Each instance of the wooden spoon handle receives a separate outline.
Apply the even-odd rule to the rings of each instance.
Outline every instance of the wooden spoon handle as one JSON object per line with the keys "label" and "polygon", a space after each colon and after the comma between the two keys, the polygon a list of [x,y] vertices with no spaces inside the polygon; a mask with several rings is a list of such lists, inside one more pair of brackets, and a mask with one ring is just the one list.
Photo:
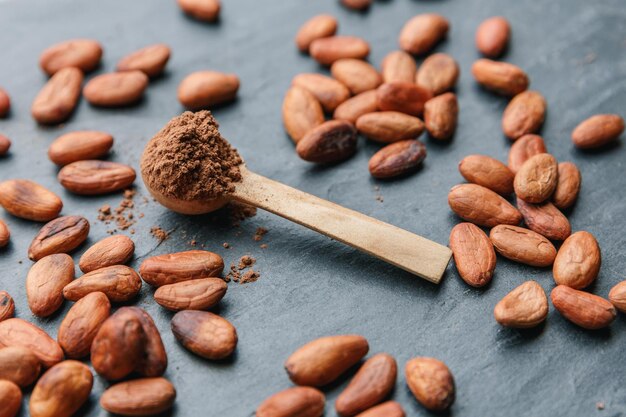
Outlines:
{"label": "wooden spoon handle", "polygon": [[243,180],[237,184],[235,192],[231,198],[271,212],[372,255],[434,283],[439,283],[450,259],[452,253],[449,248],[407,231],[306,193],[251,172],[242,166]]}

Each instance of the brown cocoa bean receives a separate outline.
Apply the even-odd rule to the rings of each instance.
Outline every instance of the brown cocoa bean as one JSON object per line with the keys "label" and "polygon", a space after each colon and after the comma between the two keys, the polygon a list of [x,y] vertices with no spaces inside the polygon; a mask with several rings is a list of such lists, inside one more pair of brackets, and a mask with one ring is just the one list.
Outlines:
{"label": "brown cocoa bean", "polygon": [[357,415],[356,417],[405,417],[405,413],[402,407],[398,402],[394,401],[388,401],[373,407]]}
{"label": "brown cocoa bean", "polygon": [[136,178],[136,171],[130,166],[114,162],[93,160],[84,160],[71,163],[63,167],[58,174],[58,179],[62,186],[73,193],[81,195],[98,195],[110,193],[121,190],[130,186]]}
{"label": "brown cocoa bean", "polygon": [[74,280],[74,264],[72,259],[69,255],[63,254],[53,254],[44,257],[37,261],[31,268],[28,273],[26,280],[26,289],[28,304],[31,310],[36,316],[43,317],[49,316],[58,310],[63,303],[63,288]]}
{"label": "brown cocoa bean", "polygon": [[[0,135],[0,157],[5,156],[8,152],[12,144],[10,139],[5,136],[1,134]],[[1,105],[1,93],[0,95],[0,107]]]}
{"label": "brown cocoa bean", "polygon": [[172,319],[171,324],[172,331],[177,340],[188,350],[202,357],[213,360],[219,360],[231,356],[236,347],[238,339],[235,327],[227,320],[215,314],[209,312],[189,310],[177,312]]}
{"label": "brown cocoa bean", "polygon": [[137,70],[141,71],[149,77],[154,78],[162,74],[167,63],[170,57],[171,51],[167,45],[163,44],[154,44],[138,50],[126,56],[119,61],[117,65],[117,71],[133,71]]}
{"label": "brown cocoa bean", "polygon": [[601,253],[599,245],[595,238],[591,233],[584,231],[580,231],[573,234],[566,239],[561,246],[554,262],[553,271],[554,280],[559,285],[565,285],[575,289],[581,289],[587,287],[597,278],[601,264]]}
{"label": "brown cocoa bean", "polygon": [[473,65],[471,70],[473,75],[477,82],[487,89],[499,94],[506,96],[514,96],[526,90],[529,84],[529,79],[525,72],[518,67],[509,63],[493,61],[488,59],[479,59]]}
{"label": "brown cocoa bean", "polygon": [[209,22],[214,22],[218,20],[221,8],[221,4],[220,0],[177,0],[179,6],[183,11],[183,12],[192,17],[199,20]]}
{"label": "brown cocoa bean", "polygon": [[622,312],[626,313],[626,281],[622,281],[610,289],[609,295],[609,299],[615,308]]}
{"label": "brown cocoa bean", "polygon": [[81,160],[97,159],[106,155],[113,145],[113,137],[108,133],[96,131],[75,131],[63,135],[57,138],[50,146],[48,150],[49,159],[56,164],[62,166]]}
{"label": "brown cocoa bean", "polygon": [[8,347],[17,346],[26,348],[36,355],[39,360],[44,367],[49,367],[63,360],[63,352],[59,345],[40,328],[24,320],[17,318],[11,318],[0,322],[0,347]]}
{"label": "brown cocoa bean", "polygon": [[458,224],[451,230],[449,240],[449,246],[453,253],[455,264],[461,278],[469,285],[476,287],[482,287],[486,285],[491,281],[496,265],[496,256],[495,251],[491,242],[487,235],[479,228],[471,223],[464,222]]}
{"label": "brown cocoa bean", "polygon": [[101,376],[109,381],[122,379],[134,371],[144,355],[146,343],[146,338],[141,321],[136,314],[126,307],[122,307],[115,313],[105,320],[98,331],[91,346],[91,360],[94,370]]}
{"label": "brown cocoa bean", "polygon": [[193,250],[182,252],[154,256],[144,260],[140,267],[139,272],[144,281],[151,285],[158,287],[169,284],[196,279],[216,277],[220,276],[224,267],[223,259],[218,255],[209,251],[199,250]]}
{"label": "brown cocoa bean", "polygon": [[459,109],[456,95],[452,93],[445,93],[426,101],[424,109],[424,119],[426,128],[431,136],[440,140],[446,140],[453,136],[457,126]]}
{"label": "brown cocoa bean", "polygon": [[0,203],[6,211],[13,215],[24,219],[36,221],[50,221],[58,216],[63,206],[61,199],[55,194],[42,186],[30,180],[25,180],[18,179],[14,180],[8,180],[0,183]]}
{"label": "brown cocoa bean", "polygon": [[522,219],[521,213],[506,200],[496,193],[484,187],[474,184],[462,184],[454,187],[450,190],[448,197],[448,202],[452,210],[460,217],[468,221],[481,226],[489,227],[493,227],[500,224],[518,225]]}
{"label": "brown cocoa bean", "polygon": [[494,315],[497,322],[504,326],[514,328],[532,328],[544,322],[547,317],[549,309],[547,297],[542,287],[535,281],[527,281],[522,284],[510,292],[498,302],[494,309]]}
{"label": "brown cocoa bean", "polygon": [[593,330],[607,327],[613,322],[616,317],[616,311],[613,305],[608,301],[601,297],[562,285],[559,285],[551,291],[551,299],[554,306],[566,319],[583,328]]}
{"label": "brown cocoa bean", "polygon": [[226,292],[228,287],[225,281],[220,278],[206,278],[204,279],[196,279],[189,281],[180,282],[159,287],[154,294],[155,301],[160,305],[172,311],[191,310],[206,310],[216,305],[222,299]]}
{"label": "brown cocoa bean", "polygon": [[228,102],[235,100],[240,84],[239,78],[236,75],[212,71],[198,71],[189,75],[180,82],[178,89],[178,99],[183,106],[190,110],[195,111],[210,108],[216,105]]}
{"label": "brown cocoa bean", "polygon": [[81,92],[81,86],[83,79],[83,73],[78,69],[74,67],[68,67],[60,70],[52,76],[35,98],[31,107],[31,113],[33,117],[38,123],[45,124],[58,124],[64,122],[70,117],[78,103]]}
{"label": "brown cocoa bean", "polygon": [[350,98],[339,105],[334,111],[333,118],[339,120],[346,120],[354,124],[358,118],[365,114],[378,111],[377,94],[376,90],[371,91],[367,91]]}
{"label": "brown cocoa bean", "polygon": [[409,83],[414,82],[416,78],[417,68],[416,64],[412,56],[403,51],[394,51],[385,56],[382,62],[381,67],[382,76],[384,83],[401,82],[405,82]]}
{"label": "brown cocoa bean", "polygon": [[333,112],[339,105],[347,100],[350,96],[350,92],[346,86],[340,82],[330,77],[324,75],[311,73],[303,73],[294,77],[292,81],[292,86],[298,86],[307,90],[315,96],[326,112]]}
{"label": "brown cocoa bean", "polygon": [[336,18],[330,15],[325,14],[321,14],[310,19],[301,26],[295,38],[295,42],[299,50],[303,52],[308,52],[311,44],[314,40],[335,35],[338,25]]}
{"label": "brown cocoa bean", "polygon": [[434,96],[439,95],[453,89],[459,77],[459,67],[457,62],[450,56],[444,53],[436,53],[426,58],[420,66],[416,76],[416,84],[431,91]]}
{"label": "brown cocoa bean", "polygon": [[88,399],[93,386],[93,376],[87,365],[74,360],[67,360],[52,367],[44,373],[35,386],[31,395],[29,405],[29,409],[31,417],[71,417]]}
{"label": "brown cocoa bean", "polygon": [[541,136],[533,134],[529,134],[521,137],[513,143],[510,149],[508,157],[508,167],[515,175],[524,163],[530,158],[538,154],[547,152],[543,138]]}
{"label": "brown cocoa bean", "polygon": [[382,82],[382,77],[372,65],[361,59],[341,59],[334,62],[331,67],[331,73],[334,78],[346,86],[352,94],[358,94],[367,91],[376,89]]}
{"label": "brown cocoa bean", "polygon": [[7,246],[10,240],[10,231],[8,227],[4,221],[0,220],[0,249],[1,249]]}
{"label": "brown cocoa bean", "polygon": [[355,10],[362,11],[366,9],[371,6],[373,0],[341,0],[342,5],[343,5],[348,8]]}
{"label": "brown cocoa bean", "polygon": [[291,380],[298,385],[313,386],[317,387],[330,384],[351,367],[360,361],[369,351],[369,344],[364,337],[357,335],[338,335],[318,338],[297,349],[285,362],[285,368]]}
{"label": "brown cocoa bean", "polygon": [[384,353],[380,353],[365,361],[348,385],[337,398],[335,405],[338,414],[342,416],[353,416],[374,406],[384,400],[394,388],[397,375],[397,365],[395,360],[391,355]]}
{"label": "brown cocoa bean", "polygon": [[423,406],[429,410],[437,412],[443,411],[449,408],[453,403],[455,399],[455,384],[452,374],[447,366],[442,362],[434,358],[422,357],[416,357],[407,362],[405,368],[405,375],[408,387],[416,398]]}
{"label": "brown cocoa bean", "polygon": [[546,107],[546,102],[542,95],[535,91],[525,91],[513,97],[507,106],[503,114],[502,121],[502,129],[506,136],[513,140],[516,140],[524,135],[537,132],[541,127],[545,119]]}
{"label": "brown cocoa bean", "polygon": [[571,227],[567,218],[552,203],[548,202],[540,204],[535,204],[527,203],[518,198],[517,201],[517,206],[523,217],[526,224],[529,229],[538,233],[551,240],[565,240],[571,233]]}
{"label": "brown cocoa bean", "polygon": [[515,226],[509,225],[499,225],[492,228],[489,236],[497,252],[508,259],[525,264],[538,267],[546,267],[553,264],[557,253],[556,249],[550,241],[541,235],[530,230]]}
{"label": "brown cocoa bean", "polygon": [[15,307],[13,298],[10,296],[8,292],[4,291],[0,291],[0,321],[2,321],[13,317],[14,315]]}
{"label": "brown cocoa bean", "polygon": [[563,162],[558,164],[558,180],[556,188],[552,197],[552,200],[555,206],[562,210],[569,208],[573,205],[577,198],[580,190],[582,178],[580,172],[575,164],[570,162]]}
{"label": "brown cocoa bean", "polygon": [[387,111],[396,111],[416,116],[421,116],[424,110],[425,103],[432,98],[432,94],[427,90],[412,83],[396,82],[382,84],[377,90],[378,106],[380,110]]}
{"label": "brown cocoa bean", "polygon": [[475,39],[476,46],[479,52],[484,55],[491,58],[497,58],[503,54],[507,47],[510,36],[510,26],[508,21],[504,17],[496,16],[484,20],[479,26],[476,32]]}
{"label": "brown cocoa bean", "polygon": [[68,358],[79,359],[89,355],[92,342],[101,326],[110,315],[110,311],[111,305],[106,295],[101,292],[93,292],[78,300],[70,309],[61,323],[59,327],[57,339],[59,344]]}
{"label": "brown cocoa bean", "polygon": [[135,247],[133,240],[126,236],[122,235],[114,235],[101,240],[90,247],[81,257],[79,261],[79,267],[83,273],[86,273],[109,266],[126,264],[132,257],[134,253]]}
{"label": "brown cocoa bean", "polygon": [[39,376],[41,369],[41,364],[39,360],[30,349],[19,346],[8,347],[0,348],[0,380],[8,380],[23,388],[30,386]]}
{"label": "brown cocoa bean", "polygon": [[10,381],[0,380],[0,404],[2,404],[2,409],[0,409],[0,417],[13,417],[17,416],[21,406],[22,394],[18,386]]}
{"label": "brown cocoa bean", "polygon": [[376,178],[389,178],[408,174],[418,169],[421,165],[427,154],[425,145],[421,141],[409,139],[391,143],[380,150],[371,157],[369,163],[369,170],[371,175]]}
{"label": "brown cocoa bean", "polygon": [[324,116],[321,104],[315,96],[307,90],[293,85],[287,92],[283,101],[282,110],[282,115],[283,123],[288,134],[295,143],[302,139],[307,132],[324,122]]}
{"label": "brown cocoa bean", "polygon": [[85,73],[90,72],[97,68],[100,62],[103,52],[102,48],[99,42],[89,39],[73,39],[53,45],[42,52],[39,61],[40,66],[47,74],[51,76],[63,69],[71,67],[75,67]]}
{"label": "brown cocoa bean", "polygon": [[103,292],[113,302],[125,302],[131,300],[139,293],[142,284],[139,276],[133,269],[123,265],[115,265],[92,271],[71,282],[63,288],[63,296],[67,299],[73,301],[77,301],[92,292]]}
{"label": "brown cocoa bean", "polygon": [[296,150],[300,158],[306,161],[323,164],[328,163],[333,163],[345,160],[353,156],[357,148],[357,131],[352,123],[344,120],[330,120],[312,129],[297,143]]}
{"label": "brown cocoa bean", "polygon": [[321,391],[311,387],[292,387],[274,394],[263,401],[256,410],[256,417],[320,417],[324,414],[325,396]]}
{"label": "brown cocoa bean", "polygon": [[515,176],[514,183],[514,189],[517,196],[521,199],[529,203],[541,203],[549,199],[555,191],[558,181],[558,164],[556,159],[550,154],[544,153],[533,156],[524,163]]}
{"label": "brown cocoa bean", "polygon": [[443,16],[436,14],[420,14],[409,20],[403,27],[399,36],[399,45],[405,51],[415,55],[422,55],[427,53],[433,49],[436,45],[446,37],[449,29],[449,23]]}
{"label": "brown cocoa bean", "polygon": [[151,316],[143,309],[136,307],[124,307],[135,314],[141,323],[146,340],[145,348],[135,370],[141,375],[147,377],[156,377],[164,374],[168,364],[167,355],[159,332]]}
{"label": "brown cocoa bean", "polygon": [[330,66],[336,61],[347,58],[364,59],[369,55],[370,50],[370,46],[364,39],[353,36],[331,36],[329,37],[319,38],[312,41],[309,48],[309,52],[311,56],[322,65]]}
{"label": "brown cocoa bean", "polygon": [[83,95],[90,104],[100,107],[121,107],[130,105],[139,101],[148,85],[149,80],[147,75],[143,71],[134,70],[104,74],[92,78],[85,86],[83,90]]}
{"label": "brown cocoa bean", "polygon": [[31,243],[28,250],[28,255],[31,260],[37,261],[48,255],[63,253],[69,253],[81,245],[86,239],[90,230],[90,225],[88,220],[81,216],[64,216],[55,219],[49,222],[42,227]]}
{"label": "brown cocoa bean", "polygon": [[616,114],[599,114],[586,119],[577,126],[572,133],[571,138],[575,146],[581,149],[585,149],[598,148],[606,145],[618,139],[625,128],[624,118]]}
{"label": "brown cocoa bean", "polygon": [[402,113],[391,111],[385,112],[375,112],[366,114],[358,118],[356,125],[357,130],[362,134],[375,141],[383,143],[391,143],[407,139],[414,139],[420,136],[424,130],[424,123],[419,118]]}
{"label": "brown cocoa bean", "polygon": [[495,159],[484,155],[469,155],[460,162],[458,167],[461,174],[468,182],[474,183],[490,189],[502,195],[507,195],[513,193],[513,186],[514,176],[507,166]]}
{"label": "brown cocoa bean", "polygon": [[176,397],[176,391],[173,385],[164,378],[144,378],[118,383],[108,388],[102,395],[100,399],[100,404],[102,408],[111,413],[126,416],[137,416],[154,415],[167,411],[172,407]]}
{"label": "brown cocoa bean", "polygon": [[[11,103],[9,94],[4,89],[0,87],[0,118],[4,118],[5,117],[9,114],[11,107]],[[0,156],[4,153],[0,152]]]}

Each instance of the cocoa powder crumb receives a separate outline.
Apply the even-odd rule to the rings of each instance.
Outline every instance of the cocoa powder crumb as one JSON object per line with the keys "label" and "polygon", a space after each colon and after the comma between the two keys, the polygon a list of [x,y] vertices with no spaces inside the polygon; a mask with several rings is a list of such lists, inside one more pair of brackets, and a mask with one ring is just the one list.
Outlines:
{"label": "cocoa powder crumb", "polygon": [[596,404],[596,408],[599,410],[604,410],[605,408],[605,404],[602,402],[597,402]]}
{"label": "cocoa powder crumb", "polygon": [[261,244],[260,247],[261,249],[265,249],[269,246],[266,244]]}
{"label": "cocoa powder crumb", "polygon": [[238,266],[231,262],[230,266],[229,271],[225,278],[224,278],[226,282],[230,282],[231,280],[240,284],[244,284],[253,282],[257,281],[260,277],[260,272],[250,269],[242,273],[242,271],[252,267],[256,263],[256,259],[249,255],[243,255],[239,260]]}
{"label": "cocoa powder crumb", "polygon": [[146,147],[141,162],[141,171],[148,186],[167,197],[185,200],[201,200],[212,199],[234,192],[234,184],[242,179],[239,166],[243,162],[237,151],[220,135],[219,126],[209,111],[187,112],[174,118],[153,137]]}
{"label": "cocoa powder crumb", "polygon": [[258,229],[257,227],[255,234],[253,238],[254,241],[258,241],[262,240],[263,236],[268,233],[268,229],[262,228],[264,227],[259,227]]}
{"label": "cocoa powder crumb", "polygon": [[240,284],[245,284],[254,282],[258,280],[260,276],[261,275],[257,272],[253,270],[250,270],[246,272],[241,277],[239,281]]}
{"label": "cocoa powder crumb", "polygon": [[136,191],[132,189],[126,189],[123,194],[123,199],[117,208],[113,209],[107,204],[100,207],[98,211],[99,213],[97,219],[108,225],[114,222],[117,228],[108,230],[106,233],[113,234],[119,230],[126,230],[136,223],[135,217],[132,211],[134,207],[133,199],[136,194]]}
{"label": "cocoa powder crumb", "polygon": [[157,226],[153,226],[150,230],[151,235],[161,242],[169,238],[170,232],[168,232]]}
{"label": "cocoa powder crumb", "polygon": [[238,268],[240,270],[242,270],[251,266],[255,264],[256,260],[256,259],[248,255],[244,255],[246,256],[241,257],[239,261]]}
{"label": "cocoa powder crumb", "polygon": [[222,245],[223,247],[227,249],[230,248],[230,244],[228,242],[224,242]]}
{"label": "cocoa powder crumb", "polygon": [[380,186],[376,186],[375,185],[374,190],[376,193],[375,199],[380,202],[384,202],[383,196],[380,193]]}
{"label": "cocoa powder crumb", "polygon": [[225,282],[229,282],[232,280],[231,279],[236,282],[238,282],[241,275],[236,266],[232,263],[230,265],[228,274],[224,277]]}

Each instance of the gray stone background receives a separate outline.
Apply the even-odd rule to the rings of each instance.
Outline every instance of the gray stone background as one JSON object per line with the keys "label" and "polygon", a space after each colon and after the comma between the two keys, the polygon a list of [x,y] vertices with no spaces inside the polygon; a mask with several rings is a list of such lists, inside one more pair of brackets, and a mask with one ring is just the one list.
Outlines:
{"label": "gray stone background", "polygon": [[[224,134],[240,151],[253,171],[444,243],[457,219],[446,206],[448,189],[462,180],[456,168],[459,159],[474,152],[506,160],[509,144],[499,128],[505,100],[480,90],[473,82],[469,67],[478,56],[473,41],[475,28],[486,16],[505,15],[513,25],[512,44],[505,59],[521,66],[530,75],[532,86],[546,97],[550,111],[542,133],[550,150],[560,161],[575,161],[583,173],[582,195],[569,216],[574,230],[588,230],[597,236],[603,251],[603,267],[593,291],[605,297],[612,285],[625,278],[626,162],[623,143],[596,153],[574,150],[568,136],[577,123],[591,115],[603,112],[624,113],[626,86],[626,9],[623,1],[403,0],[376,1],[369,13],[357,13],[341,8],[336,0],[226,0],[220,24],[205,24],[185,18],[172,0],[152,1],[11,0],[0,5],[0,84],[11,93],[14,108],[10,118],[0,121],[0,131],[14,140],[10,156],[0,159],[0,180],[17,177],[32,179],[52,189],[64,199],[63,214],[83,214],[93,223],[88,243],[76,253],[76,258],[92,243],[106,236],[107,226],[95,220],[102,204],[118,205],[121,195],[81,198],[68,194],[55,180],[57,169],[45,156],[50,140],[70,130],[93,129],[111,132],[117,141],[109,159],[137,166],[145,142],[171,118],[183,111],[176,99],[177,84],[192,71],[206,69],[236,72],[243,82],[237,102],[214,110]],[[535,279],[548,291],[554,286],[550,271],[527,267],[500,258],[492,285],[480,291],[466,286],[451,265],[438,287],[272,215],[262,212],[235,229],[209,216],[187,217],[169,212],[152,201],[144,205],[145,187],[137,180],[136,213],[146,213],[135,226],[136,257],[131,265],[137,267],[146,256],[189,249],[192,238],[224,257],[227,265],[246,253],[257,257],[261,280],[245,286],[232,283],[218,311],[238,328],[240,342],[233,360],[217,363],[198,359],[176,343],[168,327],[171,314],[155,304],[146,285],[136,303],[154,316],[166,344],[170,362],[166,376],[177,386],[178,397],[173,416],[249,416],[265,397],[291,385],[281,364],[293,350],[311,339],[327,334],[358,333],[368,337],[372,353],[386,351],[396,356],[401,370],[408,359],[418,355],[434,356],[448,363],[457,381],[457,400],[449,414],[459,416],[620,416],[626,414],[625,362],[626,320],[621,314],[609,330],[593,332],[574,327],[552,309],[545,327],[523,332],[501,328],[493,319],[492,307],[505,294],[524,280]],[[377,65],[394,48],[400,28],[414,13],[439,12],[451,20],[450,38],[436,49],[454,55],[462,69],[457,91],[461,109],[458,133],[449,145],[426,139],[429,154],[420,173],[394,181],[378,182],[368,176],[367,161],[378,147],[361,139],[356,157],[335,167],[315,167],[299,160],[281,125],[280,106],[291,77],[300,72],[321,71],[315,62],[297,52],[292,40],[300,24],[319,12],[331,12],[340,20],[340,33],[362,36],[372,43],[371,61]],[[93,37],[104,44],[105,54],[99,73],[113,70],[119,57],[154,42],[167,42],[174,51],[165,76],[150,85],[144,101],[138,106],[114,110],[93,109],[83,100],[68,124],[51,128],[38,127],[29,115],[31,101],[46,80],[37,65],[39,53],[50,44],[74,37]],[[11,246],[0,253],[0,288],[8,290],[16,300],[17,316],[34,322],[54,335],[70,303],[50,319],[33,318],[26,303],[24,281],[28,270],[27,247],[41,225],[20,220],[0,211],[13,233]],[[393,396],[412,417],[429,415],[410,395],[401,372]],[[107,383],[97,377],[90,401],[81,411],[84,416],[106,415],[96,403]],[[349,379],[344,378],[328,390],[327,416],[335,416],[333,401]],[[154,224],[172,232],[171,238],[160,244],[148,232]],[[268,228],[265,251],[252,238],[257,227]],[[603,411],[595,409],[598,401],[606,405]]]}

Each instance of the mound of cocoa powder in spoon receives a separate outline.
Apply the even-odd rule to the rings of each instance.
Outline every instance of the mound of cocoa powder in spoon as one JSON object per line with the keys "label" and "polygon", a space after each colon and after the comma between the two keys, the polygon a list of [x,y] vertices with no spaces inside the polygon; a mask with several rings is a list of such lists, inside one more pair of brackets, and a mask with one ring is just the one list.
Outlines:
{"label": "mound of cocoa powder in spoon", "polygon": [[201,200],[212,199],[234,192],[234,183],[241,181],[240,165],[243,161],[236,150],[220,134],[218,124],[209,110],[197,112],[186,112],[174,118],[153,137],[146,147],[141,162],[143,177],[149,187],[170,198],[185,200]]}

